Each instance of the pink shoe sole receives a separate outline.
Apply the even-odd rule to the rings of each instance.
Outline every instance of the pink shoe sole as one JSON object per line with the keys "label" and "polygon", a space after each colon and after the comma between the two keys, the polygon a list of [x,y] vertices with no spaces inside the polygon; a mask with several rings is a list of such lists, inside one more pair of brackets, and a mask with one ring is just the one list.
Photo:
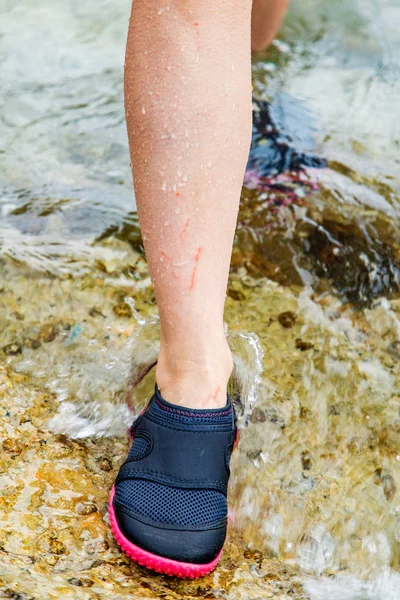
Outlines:
{"label": "pink shoe sole", "polygon": [[123,552],[140,565],[157,572],[171,576],[194,579],[202,577],[208,574],[217,566],[222,554],[222,549],[213,561],[207,564],[194,564],[177,561],[155,555],[142,549],[131,542],[125,537],[119,528],[115,514],[113,503],[115,491],[113,486],[111,491],[109,503],[109,513],[111,529],[114,537]]}

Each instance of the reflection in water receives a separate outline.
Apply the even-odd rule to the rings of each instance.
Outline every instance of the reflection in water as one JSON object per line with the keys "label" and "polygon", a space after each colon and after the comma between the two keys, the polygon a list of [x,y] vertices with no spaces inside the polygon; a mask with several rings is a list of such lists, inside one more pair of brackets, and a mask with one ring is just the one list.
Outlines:
{"label": "reflection in water", "polygon": [[[285,576],[272,570],[273,556],[285,560],[285,569],[299,564],[304,574],[300,580],[290,571],[291,588],[296,598],[355,600],[398,600],[400,559],[400,419],[399,413],[400,299],[398,112],[399,73],[398,2],[294,0],[279,42],[253,64],[255,116],[253,138],[233,254],[226,313],[236,370],[231,392],[238,405],[243,432],[239,451],[234,458],[231,496],[235,529],[225,562],[205,591],[225,599],[283,593]],[[143,376],[158,355],[158,319],[134,209],[122,101],[122,66],[129,0],[74,3],[44,0],[30,4],[5,2],[0,8],[2,90],[0,94],[0,325],[2,331],[0,381],[6,418],[1,428],[3,454],[1,514],[5,526],[0,535],[0,575],[11,592],[19,580],[25,587],[17,591],[47,597],[97,598],[96,585],[104,598],[128,598],[148,594],[144,572],[120,565],[121,557],[109,544],[103,518],[108,487],[126,448],[122,436],[132,418],[126,400],[136,414],[152,391],[154,370]],[[156,592],[165,595],[165,582],[153,578]],[[189,588],[176,588],[176,593],[193,597]],[[144,584],[130,597],[125,589]]]}

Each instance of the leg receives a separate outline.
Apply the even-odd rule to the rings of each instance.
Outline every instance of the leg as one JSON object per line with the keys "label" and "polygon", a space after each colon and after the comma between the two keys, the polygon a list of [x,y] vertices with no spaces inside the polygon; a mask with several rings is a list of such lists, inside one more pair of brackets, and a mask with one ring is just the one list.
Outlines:
{"label": "leg", "polygon": [[242,182],[250,144],[251,122],[250,38],[251,0],[144,0],[134,0],[127,49],[125,94],[127,119],[138,211],[146,253],[155,290],[161,320],[161,344],[156,376],[162,395],[156,389],[140,419],[134,425],[134,440],[126,462],[122,465],[110,498],[110,523],[115,537],[125,552],[141,564],[164,573],[188,577],[198,577],[209,573],[219,561],[226,534],[228,471],[225,466],[236,436],[233,408],[226,394],[226,386],[232,367],[232,357],[223,331],[223,311],[232,245]]}
{"label": "leg", "polygon": [[232,357],[223,332],[223,313],[231,251],[242,182],[249,149],[251,130],[251,99],[250,38],[251,0],[186,1],[148,0],[141,2],[134,0],[127,47],[125,77],[125,102],[136,198],[143,239],[161,320],[161,345],[156,374],[157,382],[164,398],[174,403],[198,408],[223,406],[226,402],[226,387],[232,368]]}
{"label": "leg", "polygon": [[263,50],[272,42],[278,31],[288,6],[290,0],[253,0],[252,18],[251,25],[252,50],[257,51]]}

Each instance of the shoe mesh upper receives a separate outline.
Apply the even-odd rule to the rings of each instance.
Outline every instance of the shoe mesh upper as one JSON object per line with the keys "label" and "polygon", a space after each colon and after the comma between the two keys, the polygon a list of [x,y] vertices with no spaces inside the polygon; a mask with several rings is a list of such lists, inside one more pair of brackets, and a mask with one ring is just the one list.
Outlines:
{"label": "shoe mesh upper", "polygon": [[189,490],[173,488],[149,481],[141,480],[122,480],[116,487],[116,500],[141,515],[158,523],[185,526],[206,526],[225,518],[227,514],[227,505],[225,496],[219,492],[211,490]]}

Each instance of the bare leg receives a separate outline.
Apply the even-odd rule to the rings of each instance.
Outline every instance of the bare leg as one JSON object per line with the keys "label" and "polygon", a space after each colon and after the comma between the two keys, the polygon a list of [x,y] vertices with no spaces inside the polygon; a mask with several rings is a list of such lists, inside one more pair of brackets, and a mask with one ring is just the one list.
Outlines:
{"label": "bare leg", "polygon": [[143,239],[161,319],[161,345],[156,374],[157,382],[164,397],[174,403],[200,408],[223,406],[226,402],[226,387],[232,368],[232,357],[223,332],[223,312],[232,245],[242,182],[249,149],[251,130],[251,99],[250,44],[251,0],[191,0],[170,2],[166,0],[133,1],[127,48],[125,76],[125,103],[136,197]]}
{"label": "bare leg", "polygon": [[263,50],[272,42],[278,31],[289,4],[289,0],[253,0],[252,18],[251,25],[252,50],[257,51]]}

